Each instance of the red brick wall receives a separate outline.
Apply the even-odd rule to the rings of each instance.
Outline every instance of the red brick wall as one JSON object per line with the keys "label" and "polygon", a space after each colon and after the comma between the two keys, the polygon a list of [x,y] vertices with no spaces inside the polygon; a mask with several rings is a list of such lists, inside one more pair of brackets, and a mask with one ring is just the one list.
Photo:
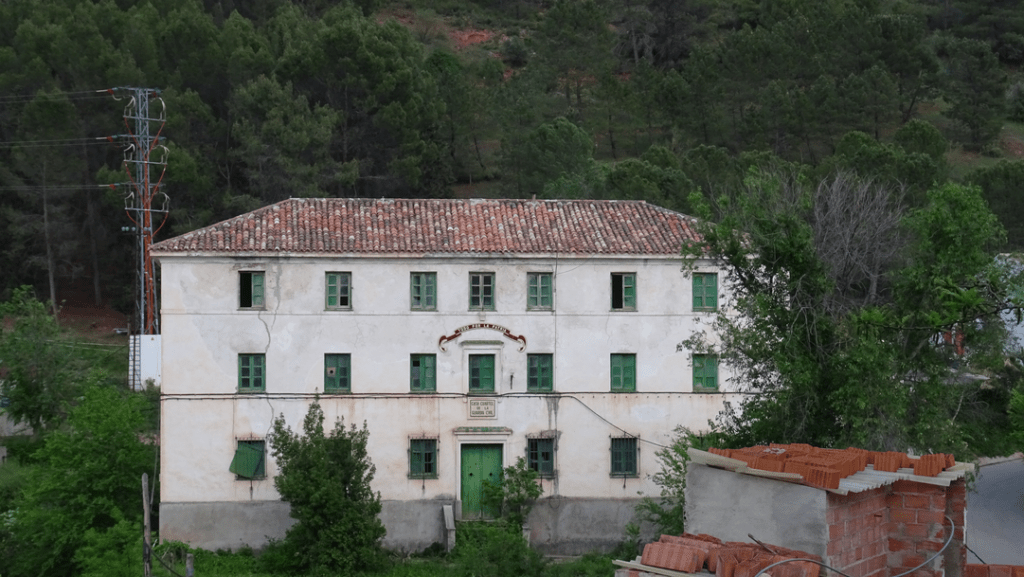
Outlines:
{"label": "red brick wall", "polygon": [[845,495],[828,494],[827,521],[829,528],[826,563],[856,577],[888,577],[888,520],[887,502],[888,487]]}
{"label": "red brick wall", "polygon": [[979,564],[968,564],[966,567],[966,577],[1024,577],[1024,566],[998,565],[991,564],[987,565]]}
{"label": "red brick wall", "polygon": [[855,577],[891,577],[904,572],[922,563],[940,550],[948,536],[949,524],[943,517],[950,516],[956,527],[953,541],[940,557],[913,573],[911,577],[940,577],[945,570],[945,577],[963,577],[966,558],[963,529],[966,500],[965,481],[956,479],[949,488],[908,481],[898,481],[890,486],[844,496],[829,494],[827,516],[829,531],[827,553],[829,564]]}
{"label": "red brick wall", "polygon": [[892,485],[892,491],[888,498],[890,513],[890,552],[889,559],[890,575],[896,575],[919,565],[939,551],[949,536],[950,524],[944,517],[949,516],[955,527],[954,540],[941,556],[914,573],[913,577],[939,577],[945,571],[946,577],[963,577],[966,558],[963,533],[966,501],[965,480],[955,480],[948,488],[909,481],[898,481]]}

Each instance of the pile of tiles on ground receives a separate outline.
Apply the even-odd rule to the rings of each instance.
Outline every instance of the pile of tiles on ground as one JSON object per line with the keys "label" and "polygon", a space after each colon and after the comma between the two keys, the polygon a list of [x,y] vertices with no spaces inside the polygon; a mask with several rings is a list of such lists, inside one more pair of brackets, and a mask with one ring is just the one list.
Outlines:
{"label": "pile of tiles on ground", "polygon": [[[704,535],[683,534],[682,536],[662,535],[659,541],[646,545],[639,562],[646,566],[687,573],[696,573],[705,569],[719,577],[752,577],[769,565],[788,559],[810,559],[821,562],[820,557],[807,553],[769,544],[765,546],[741,542],[724,542],[712,536]],[[818,577],[820,565],[806,561],[793,561],[772,568],[769,572],[772,577]]]}
{"label": "pile of tiles on ground", "polygon": [[901,452],[875,452],[857,448],[841,449],[823,449],[804,444],[773,444],[766,446],[762,445],[739,449],[724,449],[710,448],[707,452],[746,462],[750,468],[774,472],[800,474],[808,485],[837,490],[841,479],[863,470],[870,464],[877,471],[895,472],[899,469],[913,467],[914,475],[935,476],[946,468],[956,464],[952,454],[933,454],[914,459]]}

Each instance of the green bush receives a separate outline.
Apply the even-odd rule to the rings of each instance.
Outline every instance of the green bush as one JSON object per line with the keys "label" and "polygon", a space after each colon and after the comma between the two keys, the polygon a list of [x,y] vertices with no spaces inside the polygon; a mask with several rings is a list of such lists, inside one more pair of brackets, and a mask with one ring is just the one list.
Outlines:
{"label": "green bush", "polygon": [[523,577],[540,577],[544,572],[545,562],[542,556],[531,548],[523,537],[520,529],[509,524],[486,522],[464,522],[457,525],[456,546],[454,551],[455,567],[453,573],[466,577],[485,577],[493,575]]}
{"label": "green bush", "polygon": [[504,468],[500,475],[498,483],[493,483],[487,480],[483,481],[483,501],[485,506],[490,509],[499,511],[501,518],[510,525],[510,531],[519,531],[524,524],[534,502],[542,494],[543,489],[537,482],[539,474],[535,471],[528,468],[524,458],[520,457],[515,464]]}
{"label": "green bush", "polygon": [[347,429],[340,420],[329,434],[324,433],[324,415],[317,398],[310,406],[303,423],[303,436],[293,433],[282,416],[275,419],[270,443],[279,468],[274,484],[282,499],[291,505],[291,514],[298,522],[289,529],[276,557],[294,570],[316,574],[339,574],[348,575],[377,569],[383,564],[384,554],[380,544],[386,530],[379,518],[381,503],[379,493],[374,493],[370,486],[375,470],[367,452],[368,431],[365,425],[360,430],[353,426]]}

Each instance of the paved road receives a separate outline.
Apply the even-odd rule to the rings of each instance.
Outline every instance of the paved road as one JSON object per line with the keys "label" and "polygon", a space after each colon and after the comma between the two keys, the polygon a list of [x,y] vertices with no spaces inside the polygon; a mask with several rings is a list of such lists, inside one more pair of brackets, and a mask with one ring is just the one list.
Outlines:
{"label": "paved road", "polygon": [[[1024,461],[1018,460],[981,467],[974,493],[968,493],[967,520],[967,545],[989,564],[1001,564],[1024,565]],[[979,563],[977,557],[968,552],[968,563]]]}

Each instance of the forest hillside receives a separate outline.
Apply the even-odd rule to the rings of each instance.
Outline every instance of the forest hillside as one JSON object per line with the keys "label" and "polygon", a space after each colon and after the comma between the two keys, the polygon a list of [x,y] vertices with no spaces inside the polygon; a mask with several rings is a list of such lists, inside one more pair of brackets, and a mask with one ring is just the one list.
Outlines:
{"label": "forest hillside", "polygon": [[346,2],[323,0],[17,0],[0,3],[0,271],[0,294],[27,283],[46,293],[47,278],[90,283],[94,298],[130,313],[136,244],[125,206],[132,189],[124,161],[132,145],[124,115],[133,87],[151,88],[151,114],[166,116],[157,143],[167,151],[160,187],[168,210],[158,241],[282,199],[298,196],[441,197],[454,196],[641,199],[690,213],[689,194],[698,189],[713,196],[736,189],[751,166],[786,165],[818,177],[843,169],[903,187],[901,202],[920,205],[929,186],[949,180],[976,183],[1008,232],[1008,249],[1024,247],[1024,200],[1015,188],[1024,178],[1024,9],[1004,0],[361,0]]}

